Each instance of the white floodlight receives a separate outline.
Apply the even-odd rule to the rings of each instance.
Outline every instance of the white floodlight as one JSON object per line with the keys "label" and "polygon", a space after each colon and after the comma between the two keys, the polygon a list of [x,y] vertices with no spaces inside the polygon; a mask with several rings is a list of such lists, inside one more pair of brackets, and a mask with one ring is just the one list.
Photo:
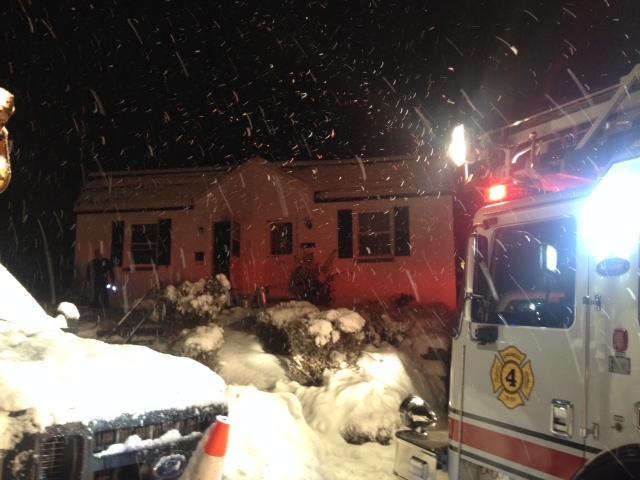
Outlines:
{"label": "white floodlight", "polygon": [[454,163],[458,168],[467,162],[468,148],[467,136],[465,133],[464,125],[460,124],[453,129],[451,136],[451,140],[448,147],[447,153],[449,157]]}

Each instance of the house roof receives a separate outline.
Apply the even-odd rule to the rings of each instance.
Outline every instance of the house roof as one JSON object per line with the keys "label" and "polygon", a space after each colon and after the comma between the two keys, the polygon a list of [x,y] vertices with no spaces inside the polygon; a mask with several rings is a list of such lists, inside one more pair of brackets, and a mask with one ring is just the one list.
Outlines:
{"label": "house roof", "polygon": [[295,162],[284,164],[281,168],[308,184],[314,191],[316,201],[352,200],[374,197],[381,198],[435,194],[442,190],[442,176],[433,172],[433,168],[421,158],[401,156],[366,159],[357,158],[346,160],[310,162]]}
{"label": "house roof", "polygon": [[442,189],[441,174],[434,176],[431,168],[423,160],[407,157],[381,157],[372,159],[356,159],[333,161],[269,163],[262,159],[255,158],[238,167],[212,167],[116,172],[92,174],[89,181],[83,186],[76,205],[76,213],[91,213],[115,211],[121,212],[147,210],[172,210],[192,208],[194,199],[204,194],[227,177],[251,164],[255,164],[290,175],[306,184],[314,193],[316,201],[340,201],[436,194]]}
{"label": "house roof", "polygon": [[101,174],[92,174],[89,181],[82,187],[75,209],[77,213],[88,213],[113,211],[166,210],[188,209],[192,207],[194,198],[210,189],[222,177],[229,172],[229,167],[223,168],[199,168],[118,172],[108,172]]}

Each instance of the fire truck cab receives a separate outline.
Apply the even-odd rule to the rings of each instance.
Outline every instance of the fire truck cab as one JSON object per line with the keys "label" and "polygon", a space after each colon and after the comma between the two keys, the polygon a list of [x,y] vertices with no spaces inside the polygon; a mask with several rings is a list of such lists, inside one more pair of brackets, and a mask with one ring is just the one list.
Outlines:
{"label": "fire truck cab", "polygon": [[[523,177],[504,177],[500,187],[487,189],[490,202],[478,210],[474,218],[466,258],[462,311],[452,350],[449,408],[449,447],[439,451],[426,438],[397,434],[396,475],[407,480],[437,479],[436,470],[446,465],[450,479],[512,478],[525,479],[613,479],[640,478],[640,321],[639,302],[640,256],[640,216],[635,210],[640,204],[640,153],[616,158],[600,170],[595,181],[580,188],[548,188],[568,181],[575,187],[581,182],[559,170],[547,176],[535,172],[536,155],[545,153],[571,129],[574,154],[579,154],[589,138],[599,131],[594,125],[606,130],[600,139],[613,134],[614,126],[624,120],[629,130],[622,133],[635,142],[640,106],[637,67],[615,87],[513,125],[502,137],[511,140],[505,162],[507,169],[525,156],[530,171]],[[539,194],[533,195],[523,178],[536,182]],[[531,134],[533,124],[538,133]]]}
{"label": "fire truck cab", "polygon": [[640,331],[638,305],[640,218],[632,210],[640,201],[640,157],[613,164],[596,186],[588,191],[547,194],[537,197],[501,202],[481,208],[476,216],[468,250],[465,286],[465,300],[457,336],[453,343],[449,419],[449,471],[451,478],[474,478],[473,470],[490,469],[515,478],[624,478],[627,471],[640,476],[640,382],[635,378],[640,372]]}

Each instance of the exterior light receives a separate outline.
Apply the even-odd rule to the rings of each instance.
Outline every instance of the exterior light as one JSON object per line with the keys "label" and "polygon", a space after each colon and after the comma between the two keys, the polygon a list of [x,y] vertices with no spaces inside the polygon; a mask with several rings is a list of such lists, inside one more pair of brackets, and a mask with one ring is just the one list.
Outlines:
{"label": "exterior light", "polygon": [[468,148],[464,125],[460,124],[453,129],[451,136],[451,140],[447,150],[447,154],[457,167],[461,166],[467,162]]}

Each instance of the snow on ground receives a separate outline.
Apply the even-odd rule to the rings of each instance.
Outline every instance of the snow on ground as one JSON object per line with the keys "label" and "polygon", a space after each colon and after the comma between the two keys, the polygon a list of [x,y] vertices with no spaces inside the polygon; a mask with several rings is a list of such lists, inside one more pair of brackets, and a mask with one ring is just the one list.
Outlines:
{"label": "snow on ground", "polygon": [[226,328],[224,338],[224,343],[220,352],[219,367],[218,373],[230,384],[243,385],[252,385],[262,390],[272,390],[278,381],[288,381],[286,373],[278,357],[264,352],[257,338],[253,335]]}
{"label": "snow on ground", "polygon": [[387,443],[392,437],[394,432],[401,426],[398,408],[403,399],[415,390],[395,350],[391,348],[380,350],[372,350],[364,352],[355,369],[345,368],[325,377],[324,385],[319,387],[304,387],[294,382],[286,383],[282,382],[277,385],[277,391],[287,391],[296,394],[302,405],[307,421],[317,432],[339,435],[345,435],[357,441],[359,437],[375,438]]}
{"label": "snow on ground", "polygon": [[[326,376],[321,387],[305,387],[287,377],[285,359],[265,352],[256,336],[238,329],[253,312],[245,308],[223,309],[220,313],[224,330],[223,344],[219,351],[217,373],[229,384],[226,391],[231,423],[230,443],[225,465],[225,480],[392,480],[395,449],[394,430],[399,427],[398,406],[406,395],[417,392],[430,401],[442,404],[443,392],[433,390],[443,388],[442,377],[447,374],[442,362],[421,357],[430,349],[447,348],[447,339],[426,335],[406,341],[401,351],[392,347],[366,349],[355,368],[344,368]],[[271,309],[269,320],[283,324],[304,314],[331,324],[331,330],[359,330],[363,321],[358,313],[352,315],[321,312],[306,302],[295,303]],[[346,442],[344,436],[357,440],[365,436],[391,442],[387,445],[370,442],[355,446]],[[202,451],[201,444],[182,480],[194,480],[193,470]],[[203,330],[205,343],[209,344],[207,331]],[[217,333],[210,331],[215,338],[219,340]]]}
{"label": "snow on ground", "polygon": [[[220,374],[228,384],[229,415],[231,422],[229,450],[225,462],[225,479],[232,480],[374,480],[393,480],[394,442],[386,446],[371,442],[360,445],[348,444],[341,435],[349,427],[369,433],[385,432],[389,437],[398,425],[398,407],[403,398],[412,391],[412,384],[396,351],[391,348],[366,351],[355,369],[343,369],[327,377],[323,387],[305,387],[289,380],[279,358],[264,352],[255,336],[244,332],[235,331],[228,326],[225,330],[225,341],[220,354]],[[194,480],[193,472],[189,469],[182,480]],[[201,454],[202,444],[196,452],[196,457]],[[198,462],[195,457],[190,469]]]}
{"label": "snow on ground", "polygon": [[[229,414],[231,425],[228,454],[225,459],[224,479],[232,480],[392,480],[394,448],[373,443],[358,446],[348,444],[338,435],[321,434],[308,425],[305,419],[300,401],[294,394],[285,392],[269,393],[247,386],[229,386]],[[182,480],[194,480],[194,468],[203,449],[202,441],[196,451],[195,456]]]}

